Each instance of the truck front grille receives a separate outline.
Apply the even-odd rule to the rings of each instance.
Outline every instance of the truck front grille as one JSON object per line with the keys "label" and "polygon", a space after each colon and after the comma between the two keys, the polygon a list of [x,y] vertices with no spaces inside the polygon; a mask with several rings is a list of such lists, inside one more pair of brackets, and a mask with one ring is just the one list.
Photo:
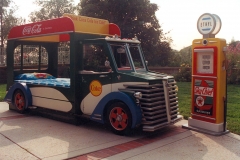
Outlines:
{"label": "truck front grille", "polygon": [[178,116],[178,106],[177,87],[176,82],[172,79],[167,79],[169,80],[164,80],[160,83],[149,85],[127,85],[129,84],[123,85],[126,87],[125,90],[128,90],[142,93],[142,97],[140,100],[141,107],[142,111],[142,115],[143,119],[142,120],[143,130],[146,131],[154,131],[159,129],[165,126],[173,123],[182,118]]}

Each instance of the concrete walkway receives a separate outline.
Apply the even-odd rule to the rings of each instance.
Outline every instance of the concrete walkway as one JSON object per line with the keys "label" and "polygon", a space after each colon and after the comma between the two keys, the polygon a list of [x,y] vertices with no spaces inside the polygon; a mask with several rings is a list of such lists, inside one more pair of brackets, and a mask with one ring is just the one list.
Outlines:
{"label": "concrete walkway", "polygon": [[187,120],[183,120],[174,125],[165,128],[154,133],[143,132],[140,130],[136,130],[132,136],[128,137],[115,135],[104,127],[105,126],[90,121],[78,126],[33,115],[22,115],[8,109],[8,104],[0,101],[0,160],[28,160],[41,159],[45,160],[74,159],[84,160],[85,159],[94,160],[98,159],[111,160],[119,160],[123,159],[140,160],[170,159],[183,160],[201,159],[205,160],[235,160],[240,159],[240,136],[232,133],[221,136],[213,136],[200,133],[182,128],[182,124],[186,124]]}

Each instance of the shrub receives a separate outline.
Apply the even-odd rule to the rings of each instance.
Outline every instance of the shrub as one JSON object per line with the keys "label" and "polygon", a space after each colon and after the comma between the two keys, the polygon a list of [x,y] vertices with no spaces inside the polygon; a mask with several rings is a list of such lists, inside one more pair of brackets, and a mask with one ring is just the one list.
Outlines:
{"label": "shrub", "polygon": [[175,75],[175,77],[176,81],[183,82],[191,82],[191,77],[192,73],[191,72],[191,68],[189,64],[187,64],[183,63],[180,67],[178,74]]}
{"label": "shrub", "polygon": [[240,59],[240,51],[237,46],[239,46],[240,43],[232,42],[232,43],[228,45],[226,56],[228,64],[227,62],[227,83],[230,84],[239,84],[240,82],[240,63],[239,65]]}

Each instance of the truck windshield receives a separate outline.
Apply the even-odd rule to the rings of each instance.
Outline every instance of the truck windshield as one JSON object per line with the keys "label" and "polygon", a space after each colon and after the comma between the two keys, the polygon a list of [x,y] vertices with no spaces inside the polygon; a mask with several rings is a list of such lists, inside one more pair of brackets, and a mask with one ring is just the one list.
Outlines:
{"label": "truck windshield", "polygon": [[140,46],[139,44],[129,44],[129,48],[131,57],[133,61],[134,66],[137,71],[143,70],[145,71],[146,69],[144,64],[145,64],[144,62],[143,55],[141,51]]}
{"label": "truck windshield", "polygon": [[110,47],[115,59],[115,63],[116,61],[118,71],[137,71],[135,72],[142,71],[146,71],[146,69],[142,54],[141,49],[139,44],[129,43],[121,43],[113,42],[115,43],[110,43]]}

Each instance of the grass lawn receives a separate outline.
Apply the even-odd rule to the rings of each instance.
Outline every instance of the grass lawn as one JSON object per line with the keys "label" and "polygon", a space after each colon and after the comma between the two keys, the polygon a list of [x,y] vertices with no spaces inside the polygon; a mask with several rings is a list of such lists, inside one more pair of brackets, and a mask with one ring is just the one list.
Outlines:
{"label": "grass lawn", "polygon": [[[227,116],[227,129],[236,134],[240,135],[240,85],[228,85],[228,91]],[[191,90],[191,83],[189,82],[178,82],[179,92],[178,91],[179,103],[179,108],[180,114],[184,116],[184,119],[189,119],[187,118],[191,116]],[[6,92],[6,84],[0,84],[0,101],[2,101],[5,96]]]}
{"label": "grass lawn", "polygon": [[0,84],[0,101],[4,101],[3,100],[6,94],[6,84]]}
{"label": "grass lawn", "polygon": [[[228,85],[227,102],[227,128],[229,131],[234,133],[240,135],[240,85]],[[187,118],[191,116],[191,83],[189,82],[178,82],[179,92],[178,91],[179,103],[179,108],[180,114],[184,116],[184,119],[189,119]]]}

